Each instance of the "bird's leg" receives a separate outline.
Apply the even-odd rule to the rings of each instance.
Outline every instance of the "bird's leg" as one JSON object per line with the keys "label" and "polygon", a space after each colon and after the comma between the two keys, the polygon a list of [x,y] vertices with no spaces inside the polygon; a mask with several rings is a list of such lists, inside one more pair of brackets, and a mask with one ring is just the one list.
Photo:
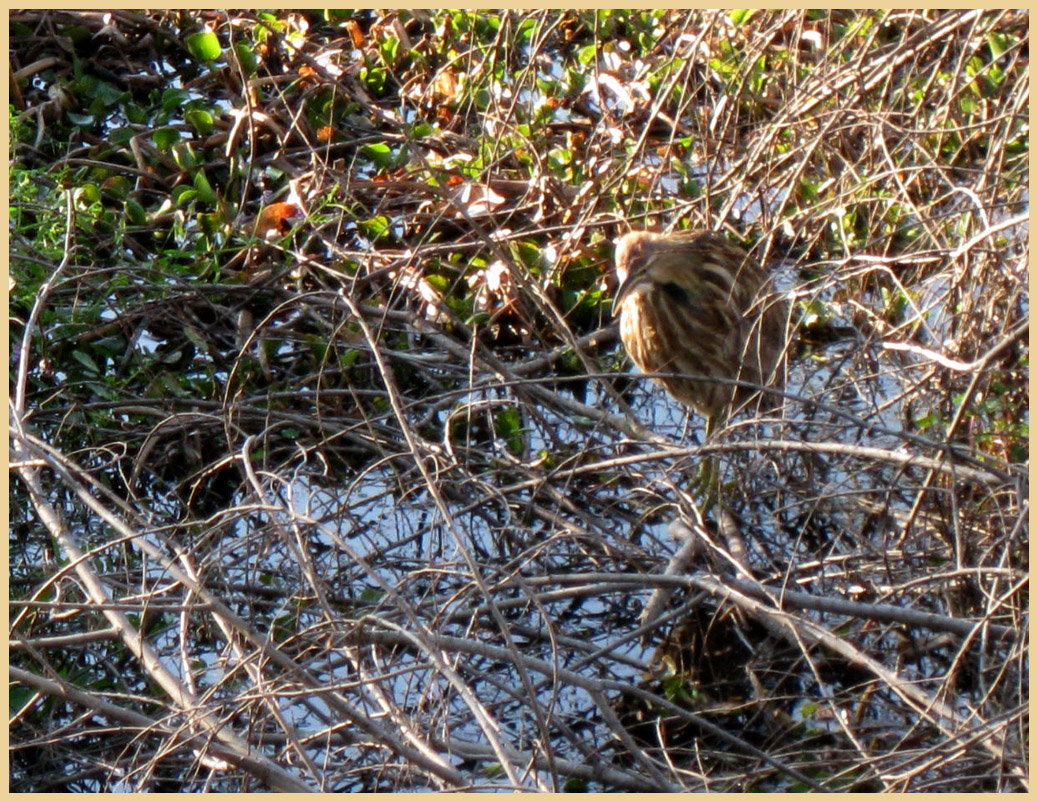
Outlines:
{"label": "bird's leg", "polygon": [[[710,455],[705,455],[701,458],[698,474],[690,489],[694,495],[701,498],[701,510],[704,515],[708,513],[718,498],[720,480],[717,457]],[[707,416],[704,429],[703,444],[708,444],[717,424],[716,416]]]}

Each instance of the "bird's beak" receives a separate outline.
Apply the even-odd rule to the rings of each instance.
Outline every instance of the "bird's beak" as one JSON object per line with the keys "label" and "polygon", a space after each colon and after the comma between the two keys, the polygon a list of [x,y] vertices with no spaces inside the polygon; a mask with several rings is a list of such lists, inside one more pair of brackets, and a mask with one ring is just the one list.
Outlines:
{"label": "bird's beak", "polygon": [[637,284],[635,274],[629,274],[624,277],[619,286],[613,299],[611,312],[613,317],[618,317],[622,304],[633,288]]}

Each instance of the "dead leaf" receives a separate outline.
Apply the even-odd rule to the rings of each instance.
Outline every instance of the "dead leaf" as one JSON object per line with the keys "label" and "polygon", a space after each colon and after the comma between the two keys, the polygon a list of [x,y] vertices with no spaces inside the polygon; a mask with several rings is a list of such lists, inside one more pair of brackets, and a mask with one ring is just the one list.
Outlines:
{"label": "dead leaf", "polygon": [[465,183],[455,188],[451,188],[450,192],[455,205],[459,208],[458,216],[462,216],[460,210],[464,209],[471,218],[488,216],[505,202],[506,198],[489,187],[470,183]]}
{"label": "dead leaf", "polygon": [[294,221],[303,218],[302,210],[297,204],[290,202],[275,202],[264,207],[257,216],[252,230],[252,234],[262,239],[273,239],[283,235],[287,232]]}
{"label": "dead leaf", "polygon": [[356,20],[351,19],[346,21],[346,27],[352,41],[354,47],[358,49],[362,48],[364,44],[364,36]]}

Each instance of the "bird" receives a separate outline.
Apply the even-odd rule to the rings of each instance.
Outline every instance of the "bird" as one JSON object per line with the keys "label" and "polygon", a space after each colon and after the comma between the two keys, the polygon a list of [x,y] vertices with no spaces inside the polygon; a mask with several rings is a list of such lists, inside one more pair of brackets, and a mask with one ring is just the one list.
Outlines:
{"label": "bird", "polygon": [[[613,303],[613,315],[620,318],[620,338],[627,352],[641,372],[650,374],[673,398],[706,418],[704,440],[708,440],[717,423],[734,410],[748,403],[761,387],[783,388],[788,303],[774,294],[767,272],[740,247],[716,232],[695,230],[666,234],[650,231],[629,232],[616,240],[614,257],[618,286]],[[701,502],[699,527],[675,520],[690,535],[702,531],[702,516],[722,497],[719,467],[716,456],[708,455],[701,461],[694,485]],[[733,555],[746,554],[740,531],[722,506],[719,530]],[[703,544],[693,535],[674,556],[665,573],[683,573]],[[658,587],[642,611],[640,622],[647,625],[663,610],[673,589]]]}
{"label": "bird", "polygon": [[[652,376],[673,398],[706,418],[706,438],[724,415],[743,406],[762,387],[784,389],[784,359],[788,303],[774,294],[767,272],[740,247],[721,234],[701,229],[667,234],[649,230],[626,233],[616,241],[614,261],[619,285],[613,301],[613,317],[619,316],[621,342],[639,370]],[[755,386],[738,385],[736,381]]]}

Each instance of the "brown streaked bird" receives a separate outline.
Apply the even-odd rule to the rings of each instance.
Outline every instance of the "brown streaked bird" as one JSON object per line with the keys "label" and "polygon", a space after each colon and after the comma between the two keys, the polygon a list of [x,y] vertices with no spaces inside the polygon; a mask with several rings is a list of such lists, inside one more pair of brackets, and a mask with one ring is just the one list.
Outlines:
{"label": "brown streaked bird", "polygon": [[770,285],[767,274],[743,249],[715,232],[693,231],[665,234],[646,231],[625,234],[616,242],[615,261],[619,284],[613,305],[614,316],[619,314],[622,343],[639,369],[646,373],[677,374],[655,378],[674,398],[707,418],[707,433],[732,404],[742,406],[757,390],[729,383],[734,380],[781,389],[784,383],[782,366],[788,308],[786,302],[769,295]]}

